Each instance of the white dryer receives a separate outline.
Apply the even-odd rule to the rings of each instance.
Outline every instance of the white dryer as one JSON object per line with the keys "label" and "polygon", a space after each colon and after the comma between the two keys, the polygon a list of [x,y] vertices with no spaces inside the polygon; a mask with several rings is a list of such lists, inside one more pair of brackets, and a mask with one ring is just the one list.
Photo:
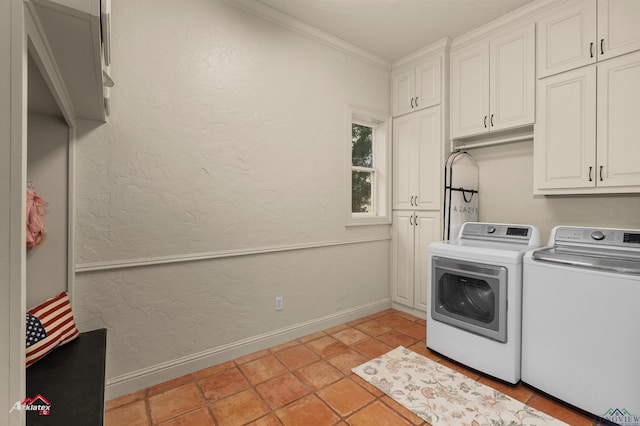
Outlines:
{"label": "white dryer", "polygon": [[549,246],[527,253],[524,259],[522,380],[531,385],[570,404],[619,424],[640,424],[640,369],[637,364],[640,357],[640,230],[632,230],[560,226],[552,229]]}
{"label": "white dryer", "polygon": [[427,347],[465,365],[510,383],[516,383],[520,380],[521,350],[522,260],[526,251],[540,246],[539,230],[531,225],[494,224],[469,222],[463,225],[456,239],[430,244],[428,251],[428,264],[429,278],[426,289],[430,298],[427,319]]}

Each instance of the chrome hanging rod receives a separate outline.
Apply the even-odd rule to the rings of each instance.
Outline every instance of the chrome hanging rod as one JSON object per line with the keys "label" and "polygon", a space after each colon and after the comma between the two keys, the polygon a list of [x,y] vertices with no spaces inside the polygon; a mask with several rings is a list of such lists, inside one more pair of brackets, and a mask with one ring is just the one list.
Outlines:
{"label": "chrome hanging rod", "polygon": [[512,143],[529,140],[533,140],[533,135],[523,135],[519,136],[510,137],[488,141],[487,142],[469,143],[458,145],[455,144],[455,141],[452,141],[452,149],[455,151],[466,149],[470,149],[491,146]]}

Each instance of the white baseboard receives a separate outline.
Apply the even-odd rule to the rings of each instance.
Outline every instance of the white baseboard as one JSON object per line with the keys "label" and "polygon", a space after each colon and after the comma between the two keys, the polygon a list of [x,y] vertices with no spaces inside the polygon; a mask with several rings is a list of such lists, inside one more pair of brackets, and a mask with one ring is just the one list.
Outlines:
{"label": "white baseboard", "polygon": [[224,362],[261,350],[268,348],[317,332],[390,308],[391,304],[390,299],[384,299],[376,302],[360,306],[312,320],[301,323],[207,350],[112,378],[106,381],[106,400],[127,394]]}

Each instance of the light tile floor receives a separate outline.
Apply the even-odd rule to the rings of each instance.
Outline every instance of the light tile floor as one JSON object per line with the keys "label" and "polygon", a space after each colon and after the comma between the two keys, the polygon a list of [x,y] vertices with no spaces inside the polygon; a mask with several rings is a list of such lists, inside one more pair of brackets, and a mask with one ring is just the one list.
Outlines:
{"label": "light tile floor", "polygon": [[593,425],[592,419],[583,413],[552,399],[521,383],[513,386],[499,382],[442,357],[426,348],[425,321],[400,311],[390,309],[348,323],[196,372],[107,402],[105,420],[106,426],[163,425],[230,425],[355,425],[427,425],[421,419],[351,372],[351,368],[401,345],[441,363],[572,425]]}

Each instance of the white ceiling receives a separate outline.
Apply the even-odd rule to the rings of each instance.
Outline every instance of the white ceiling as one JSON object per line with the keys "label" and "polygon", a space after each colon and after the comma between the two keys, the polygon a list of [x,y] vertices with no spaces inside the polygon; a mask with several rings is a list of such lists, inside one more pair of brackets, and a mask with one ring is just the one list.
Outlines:
{"label": "white ceiling", "polygon": [[447,36],[454,38],[495,19],[528,3],[533,0],[255,0],[260,3],[270,6],[284,13],[355,45],[385,60],[392,62]]}

